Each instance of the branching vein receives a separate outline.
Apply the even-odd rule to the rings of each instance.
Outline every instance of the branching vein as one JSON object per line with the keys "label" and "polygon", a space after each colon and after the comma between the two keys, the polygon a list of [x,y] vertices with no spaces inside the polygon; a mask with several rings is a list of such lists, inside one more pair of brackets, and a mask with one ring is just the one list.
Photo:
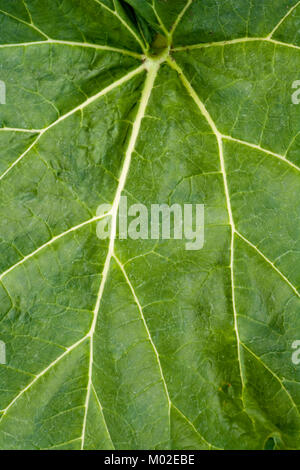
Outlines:
{"label": "branching vein", "polygon": [[0,177],[0,181],[19,163],[36,144],[39,140],[47,131],[78,111],[82,110],[101,97],[105,95],[117,87],[121,86],[121,85],[129,80],[139,73],[145,70],[145,66],[142,65],[127,74],[120,79],[114,82],[99,92],[95,95],[91,97],[84,102],[60,117],[55,121],[45,128],[38,130],[39,134],[31,145],[27,148],[25,152],[18,157],[18,159],[13,162]]}
{"label": "branching vein", "polygon": [[285,386],[282,379],[262,361],[262,359],[258,356],[247,346],[242,342],[241,343],[243,348],[259,362],[279,383],[281,387],[284,391],[288,397],[289,401],[291,402],[292,406],[296,411],[297,414],[300,418],[300,413],[298,407],[295,402],[293,398],[288,390]]}
{"label": "branching vein", "polygon": [[191,5],[193,1],[194,0],[188,0],[185,6],[180,13],[177,18],[173,25],[171,30],[170,33],[172,37],[174,33],[181,20],[185,14],[188,9]]}
{"label": "branching vein", "polygon": [[300,298],[300,294],[299,291],[288,279],[276,266],[273,262],[260,251],[259,248],[252,243],[244,236],[239,232],[235,230],[236,235],[240,238],[248,245],[260,255],[279,275],[284,281],[285,283],[289,285],[289,286],[295,294],[296,296]]}
{"label": "branching vein", "polygon": [[276,158],[280,160],[284,163],[290,166],[294,169],[298,171],[300,171],[300,167],[295,164],[286,158],[286,156],[278,154],[262,147],[260,145],[249,143],[251,142],[244,141],[240,139],[235,138],[231,136],[226,135],[222,135],[222,139],[231,141],[247,146],[265,153]]}
{"label": "branching vein", "polygon": [[[200,437],[209,448],[215,447],[211,444],[207,442],[205,438],[201,435],[192,422],[182,412],[172,403],[163,371],[158,351],[153,340],[145,318],[143,311],[143,309],[131,282],[124,267],[116,255],[114,253],[113,257],[120,269],[129,287],[135,302],[137,306],[148,337],[148,339],[155,355],[160,374],[168,404],[169,422],[169,428],[171,433],[171,407],[175,408],[178,412],[192,428],[196,434]],[[170,438],[171,440],[171,434]]]}
{"label": "branching vein", "polygon": [[170,421],[170,414],[171,402],[167,386],[163,372],[158,352],[156,347],[154,343],[144,315],[142,307],[140,303],[133,287],[129,279],[124,267],[116,255],[113,256],[119,267],[130,289],[135,302],[137,306],[145,329],[150,343],[155,355],[160,374],[163,385],[168,403],[169,411],[169,423]]}
{"label": "branching vein", "polygon": [[117,11],[118,10],[111,10],[108,6],[104,4],[99,0],[95,0],[96,3],[98,4],[104,9],[109,12],[116,17],[127,30],[128,30],[138,43],[143,51],[146,52],[145,47],[145,46],[142,41],[139,37],[138,35],[132,28],[122,17]]}
{"label": "branching vein", "polygon": [[279,28],[283,23],[292,13],[300,4],[300,1],[298,1],[286,14],[273,29],[269,35],[268,34],[268,39],[271,39],[274,34]]}
{"label": "branching vein", "polygon": [[256,359],[260,361],[279,382],[287,394],[294,408],[296,408],[298,415],[300,415],[297,407],[291,395],[277,375],[241,341],[238,330],[237,312],[235,307],[234,286],[233,270],[234,254],[234,236],[235,234],[245,241],[250,246],[273,268],[290,287],[295,294],[300,298],[300,295],[297,289],[265,255],[254,245],[237,231],[235,227],[231,207],[228,187],[222,148],[222,140],[224,136],[220,133],[208,112],[189,82],[178,65],[174,61],[169,59],[168,62],[170,66],[178,72],[182,82],[190,95],[192,97],[215,134],[218,141],[221,165],[222,172],[224,176],[224,184],[230,223],[232,227],[231,250],[231,261],[230,261],[232,289],[233,304],[235,329],[238,346],[238,356],[239,360],[242,384],[244,388],[246,383],[243,371],[241,359],[241,347],[246,348]]}
{"label": "branching vein", "polygon": [[111,220],[111,225],[110,238],[107,256],[105,261],[95,307],[94,312],[94,319],[89,333],[90,341],[90,352],[89,375],[86,398],[85,408],[85,412],[82,430],[82,449],[84,448],[85,432],[86,428],[87,414],[92,383],[92,375],[94,354],[93,353],[93,340],[97,322],[101,301],[103,294],[109,271],[111,259],[114,253],[114,248],[117,226],[117,216],[121,195],[125,186],[127,176],[130,166],[132,154],[135,148],[141,125],[151,94],[159,67],[159,62],[153,62],[148,66],[148,71],[135,120],[132,127],[132,131],[127,148],[119,182],[113,204],[112,203]]}
{"label": "branching vein", "polygon": [[180,78],[188,93],[193,99],[208,123],[216,137],[219,150],[220,164],[223,177],[225,195],[229,220],[231,227],[230,265],[232,298],[232,303],[234,318],[234,328],[237,341],[237,352],[241,381],[241,382],[244,387],[244,381],[243,370],[240,352],[240,340],[238,328],[236,305],[235,301],[234,278],[234,272],[233,268],[234,262],[234,236],[235,228],[231,206],[224,159],[223,150],[222,134],[218,130],[215,124],[207,110],[195,91],[184,74],[182,70],[176,62],[168,58],[168,62],[171,67],[176,70]]}
{"label": "branching vein", "polygon": [[29,27],[33,29],[41,35],[45,37],[46,39],[50,39],[48,36],[32,23],[29,23],[3,10],[0,10],[0,14],[1,13],[19,22],[24,24]]}
{"label": "branching vein", "polygon": [[261,42],[278,45],[300,50],[300,46],[288,43],[283,42],[272,38],[258,37],[244,37],[230,40],[218,41],[217,42],[205,43],[193,44],[185,46],[180,46],[173,48],[172,47],[172,51],[177,52],[188,50],[197,49],[209,48],[214,47],[221,47],[241,43],[241,44],[249,42],[249,43],[254,42]]}
{"label": "branching vein", "polygon": [[90,48],[105,51],[112,52],[116,52],[121,54],[128,55],[134,57],[138,59],[142,59],[143,55],[129,50],[110,46],[104,45],[95,44],[86,42],[82,42],[62,40],[48,39],[48,40],[20,43],[4,44],[0,45],[0,49],[3,48],[26,47],[41,45],[63,45],[75,47],[79,47]]}
{"label": "branching vein", "polygon": [[84,222],[73,227],[72,227],[66,231],[54,237],[50,240],[38,248],[34,251],[27,255],[25,257],[5,271],[0,275],[0,281],[7,275],[15,269],[39,253],[46,248],[50,246],[58,240],[67,235],[78,230],[83,227],[92,223],[96,222],[109,215],[109,213],[106,214],[101,216],[97,216]]}

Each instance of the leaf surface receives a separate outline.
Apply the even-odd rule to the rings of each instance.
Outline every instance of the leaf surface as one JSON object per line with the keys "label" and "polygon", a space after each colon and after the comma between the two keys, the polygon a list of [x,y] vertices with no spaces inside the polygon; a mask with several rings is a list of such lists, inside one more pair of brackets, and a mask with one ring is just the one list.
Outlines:
{"label": "leaf surface", "polygon": [[[6,344],[6,364],[0,364],[0,449],[300,449],[300,367],[292,362],[293,344],[300,334],[300,211],[300,107],[292,103],[293,83],[300,78],[299,2],[292,0],[207,0],[68,0],[48,2],[44,0],[0,1],[0,80],[6,84],[6,104],[0,107],[0,340]],[[117,225],[121,197],[126,195],[130,204],[205,204],[205,241],[202,250],[186,251],[185,240],[118,239]],[[111,222],[110,238],[101,241],[95,232],[101,219]],[[98,215],[99,204],[112,203],[111,215]]]}

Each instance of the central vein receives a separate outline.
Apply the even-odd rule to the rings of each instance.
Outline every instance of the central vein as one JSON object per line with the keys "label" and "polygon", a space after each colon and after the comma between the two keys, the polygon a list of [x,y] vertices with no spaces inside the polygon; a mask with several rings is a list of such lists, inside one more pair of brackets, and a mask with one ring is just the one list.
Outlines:
{"label": "central vein", "polygon": [[93,338],[95,331],[101,302],[110,266],[111,260],[114,254],[114,247],[117,230],[117,217],[120,200],[121,195],[124,189],[131,161],[132,155],[134,151],[140,130],[142,120],[145,115],[146,108],[148,104],[160,64],[161,61],[147,60],[147,74],[138,109],[133,125],[132,131],[126,152],[119,182],[113,203],[111,213],[111,227],[110,238],[107,257],[105,261],[95,307],[94,312],[93,321],[88,335],[90,343],[90,352],[89,375],[86,400],[85,405],[85,411],[82,434],[82,449],[84,446],[84,442],[87,414],[92,384],[93,352]]}

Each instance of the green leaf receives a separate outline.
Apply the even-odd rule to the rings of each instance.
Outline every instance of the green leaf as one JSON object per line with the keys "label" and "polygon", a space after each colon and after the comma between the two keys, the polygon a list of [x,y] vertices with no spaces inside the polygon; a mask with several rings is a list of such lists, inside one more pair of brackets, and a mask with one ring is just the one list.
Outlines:
{"label": "green leaf", "polygon": [[[292,360],[295,341],[300,341],[300,106],[292,103],[293,85],[300,77],[299,0],[58,0],[51,2],[44,0],[0,0],[0,81],[5,83],[6,104],[0,104],[0,338],[5,345],[6,359],[0,366],[0,449],[300,449],[300,366]],[[185,240],[119,239],[117,223],[121,196],[127,196],[128,204],[205,204],[205,238],[202,250],[186,251]],[[96,233],[99,220],[111,227],[109,239],[99,239]],[[113,204],[109,214],[97,211],[100,204]]]}

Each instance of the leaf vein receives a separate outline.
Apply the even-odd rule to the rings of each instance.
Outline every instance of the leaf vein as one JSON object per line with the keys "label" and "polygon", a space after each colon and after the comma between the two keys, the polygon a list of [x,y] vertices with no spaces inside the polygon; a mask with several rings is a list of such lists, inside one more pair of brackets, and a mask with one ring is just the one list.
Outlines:
{"label": "leaf vein", "polygon": [[274,34],[283,23],[292,13],[300,4],[300,1],[298,1],[294,6],[289,9],[289,10],[273,29],[267,37],[269,39],[271,39]]}
{"label": "leaf vein", "polygon": [[242,347],[248,351],[265,369],[269,371],[269,372],[279,383],[282,389],[284,390],[288,397],[291,403],[293,408],[295,408],[296,412],[300,418],[300,413],[298,408],[292,396],[285,386],[284,385],[283,380],[281,380],[279,376],[268,366],[265,363],[262,359],[258,356],[247,346],[242,342],[241,343]]}
{"label": "leaf vein", "polygon": [[[51,39],[48,36],[32,23],[22,20],[19,18],[3,10],[0,10],[0,14],[1,13],[19,22],[24,24],[29,27],[33,29],[37,32],[43,36],[47,39]],[[27,11],[28,13],[28,9],[26,7]]]}
{"label": "leaf vein", "polygon": [[300,294],[298,290],[288,279],[275,265],[271,260],[260,251],[258,247],[253,244],[245,237],[239,232],[235,230],[236,235],[241,239],[254,250],[275,270],[285,282],[286,282],[296,295],[296,296],[300,298]]}
{"label": "leaf vein", "polygon": [[234,322],[234,329],[237,342],[237,356],[241,381],[242,387],[244,387],[244,381],[243,368],[240,353],[240,340],[238,328],[237,313],[236,308],[234,286],[234,275],[233,271],[234,257],[234,234],[235,228],[231,206],[224,160],[222,139],[222,135],[218,130],[213,120],[202,102],[190,83],[177,63],[169,58],[168,63],[170,67],[177,71],[182,82],[188,93],[198,107],[214,133],[218,144],[219,151],[220,165],[223,176],[224,188],[226,202],[229,219],[231,227],[230,261],[231,284],[232,298],[232,303]]}
{"label": "leaf vein", "polygon": [[93,340],[102,298],[106,282],[109,272],[110,264],[114,251],[114,245],[116,236],[117,224],[117,216],[121,195],[124,189],[131,162],[131,158],[138,138],[143,117],[144,118],[147,106],[149,101],[160,64],[159,62],[152,62],[149,66],[136,116],[133,124],[131,134],[126,151],[120,178],[112,206],[111,215],[111,228],[108,252],[105,261],[94,311],[94,316],[91,328],[89,333],[90,339],[90,352],[89,375],[85,407],[86,409],[83,421],[82,432],[82,449],[84,448],[85,434],[88,407],[91,390],[92,381],[93,359]]}
{"label": "leaf vein", "polygon": [[32,144],[27,148],[25,152],[14,161],[5,171],[0,177],[0,181],[10,172],[12,168],[20,162],[35,145],[42,136],[50,129],[65,119],[69,117],[78,111],[80,111],[95,101],[99,98],[105,95],[117,87],[121,85],[126,82],[145,69],[145,66],[142,64],[137,68],[127,74],[106,87],[96,94],[89,98],[85,101],[65,114],[60,117],[45,128],[38,130],[39,134]]}

